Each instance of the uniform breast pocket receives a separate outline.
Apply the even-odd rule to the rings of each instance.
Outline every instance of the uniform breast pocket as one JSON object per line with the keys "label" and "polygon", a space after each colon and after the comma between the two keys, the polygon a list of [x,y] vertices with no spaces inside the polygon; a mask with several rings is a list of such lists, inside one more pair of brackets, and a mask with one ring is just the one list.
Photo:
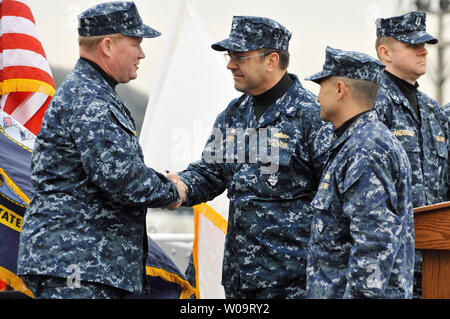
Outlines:
{"label": "uniform breast pocket", "polygon": [[313,213],[313,222],[311,228],[311,241],[312,245],[318,245],[326,253],[335,255],[336,259],[343,252],[341,248],[349,241],[349,220],[348,216],[345,216],[345,211],[343,210],[342,201],[337,192],[337,188],[333,184],[333,180],[325,181],[322,179],[319,189],[311,205]]}
{"label": "uniform breast pocket", "polygon": [[420,153],[421,155],[421,148],[419,144],[419,138],[415,132],[411,131],[403,130],[407,133],[401,134],[397,131],[394,132],[397,138],[406,152],[409,160],[411,164],[412,169],[417,171],[421,171],[422,169],[420,164],[421,160]]}
{"label": "uniform breast pocket", "polygon": [[[330,222],[332,220],[331,215],[331,196],[327,190],[329,190],[324,188],[320,189],[319,190],[311,204],[312,209],[314,218],[311,230],[312,237],[313,241],[320,241],[323,233],[327,229]],[[321,183],[320,188],[327,184]]]}
{"label": "uniform breast pocket", "polygon": [[397,138],[407,153],[420,153],[420,147],[417,135],[412,131],[402,130],[407,132],[402,134],[397,131],[394,132]]}
{"label": "uniform breast pocket", "polygon": [[127,120],[124,116],[114,109],[112,109],[112,115],[115,120],[113,125],[116,126],[115,133],[116,133],[115,138],[117,143],[125,150],[130,152],[135,153],[135,152],[140,153],[140,145],[138,139],[137,133],[134,129],[134,124],[131,120]]}
{"label": "uniform breast pocket", "polygon": [[142,149],[139,143],[137,136],[130,136],[128,142],[129,147],[132,153],[136,154],[143,159],[143,156]]}
{"label": "uniform breast pocket", "polygon": [[285,151],[280,151],[278,155],[272,154],[273,156],[267,158],[271,159],[265,163],[260,163],[259,168],[259,182],[261,195],[264,196],[284,198],[291,198],[290,186],[293,182],[295,178],[290,172],[290,168],[292,156],[292,153]]}
{"label": "uniform breast pocket", "polygon": [[430,125],[431,127],[431,131],[432,145],[434,146],[433,150],[436,155],[441,158],[445,160],[447,160],[448,156],[448,142],[443,132],[440,128],[436,126]]}
{"label": "uniform breast pocket", "polygon": [[433,179],[437,181],[437,183],[441,185],[445,183],[444,178],[449,166],[448,159],[448,141],[441,128],[431,123],[430,122],[431,134],[430,138],[433,140],[429,142],[429,146],[430,154],[425,153],[426,170],[424,173],[430,176],[433,176]]}
{"label": "uniform breast pocket", "polygon": [[324,176],[321,181],[317,192],[315,197],[311,204],[312,208],[316,210],[328,211],[330,209],[332,200],[332,195],[330,183],[331,182],[329,178],[325,178],[329,176],[329,174],[325,172]]}

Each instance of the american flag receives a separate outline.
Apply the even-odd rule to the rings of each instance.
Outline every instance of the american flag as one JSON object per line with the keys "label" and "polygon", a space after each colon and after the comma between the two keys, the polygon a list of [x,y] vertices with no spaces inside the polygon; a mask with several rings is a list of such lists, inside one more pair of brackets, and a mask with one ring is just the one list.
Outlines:
{"label": "american flag", "polygon": [[55,92],[55,86],[52,73],[38,35],[34,18],[29,6],[27,0],[0,0],[0,100],[0,108],[11,116],[35,135],[39,132],[45,111]]}

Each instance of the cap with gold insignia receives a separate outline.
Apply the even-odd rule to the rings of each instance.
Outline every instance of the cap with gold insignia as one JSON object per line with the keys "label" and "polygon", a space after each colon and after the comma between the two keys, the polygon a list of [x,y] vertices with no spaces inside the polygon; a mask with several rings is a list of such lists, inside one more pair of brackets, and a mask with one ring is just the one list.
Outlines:
{"label": "cap with gold insignia", "polygon": [[380,18],[376,20],[377,33],[377,37],[392,37],[402,42],[409,44],[420,44],[424,43],[433,44],[438,44],[438,39],[434,37],[426,32],[426,14],[422,12],[411,12],[406,14],[388,18]]}

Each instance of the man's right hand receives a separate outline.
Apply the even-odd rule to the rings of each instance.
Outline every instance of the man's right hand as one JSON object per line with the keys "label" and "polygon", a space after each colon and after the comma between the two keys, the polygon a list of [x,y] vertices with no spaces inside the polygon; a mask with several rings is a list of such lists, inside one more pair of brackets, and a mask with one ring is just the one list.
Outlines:
{"label": "man's right hand", "polygon": [[169,179],[176,185],[179,195],[180,199],[178,203],[172,203],[165,207],[166,208],[170,210],[175,210],[179,208],[185,200],[188,192],[188,188],[186,184],[183,183],[179,177],[176,172],[168,172],[164,174],[168,179]]}

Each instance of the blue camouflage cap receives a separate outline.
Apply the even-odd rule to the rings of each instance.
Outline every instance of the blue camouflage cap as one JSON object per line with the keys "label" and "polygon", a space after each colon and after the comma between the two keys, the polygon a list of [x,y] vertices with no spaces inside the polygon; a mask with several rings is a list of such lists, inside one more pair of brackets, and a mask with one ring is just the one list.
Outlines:
{"label": "blue camouflage cap", "polygon": [[409,44],[421,44],[423,43],[434,44],[438,43],[438,39],[434,37],[426,32],[426,14],[422,12],[410,12],[410,13],[389,18],[380,18],[376,20],[377,33],[377,37],[392,37],[402,42]]}
{"label": "blue camouflage cap", "polygon": [[216,43],[212,45],[212,49],[219,51],[228,51],[243,52],[261,49],[261,48],[280,50],[288,50],[291,33],[283,26],[279,23],[269,18],[248,16],[233,16],[231,31],[228,39]]}
{"label": "blue camouflage cap", "polygon": [[160,36],[161,33],[144,24],[139,14],[136,6],[134,2],[122,1],[115,1],[99,4],[92,7],[81,13],[78,17],[79,26],[78,27],[78,32],[80,36],[96,36],[120,33],[127,36],[142,38],[152,38]]}
{"label": "blue camouflage cap", "polygon": [[344,51],[327,46],[325,63],[323,66],[323,70],[309,77],[305,78],[305,80],[313,81],[319,84],[324,79],[331,76],[339,76],[354,79],[371,81],[372,82],[378,83],[380,78],[380,74],[384,69],[385,67],[382,63],[368,55],[360,52],[348,51]]}

